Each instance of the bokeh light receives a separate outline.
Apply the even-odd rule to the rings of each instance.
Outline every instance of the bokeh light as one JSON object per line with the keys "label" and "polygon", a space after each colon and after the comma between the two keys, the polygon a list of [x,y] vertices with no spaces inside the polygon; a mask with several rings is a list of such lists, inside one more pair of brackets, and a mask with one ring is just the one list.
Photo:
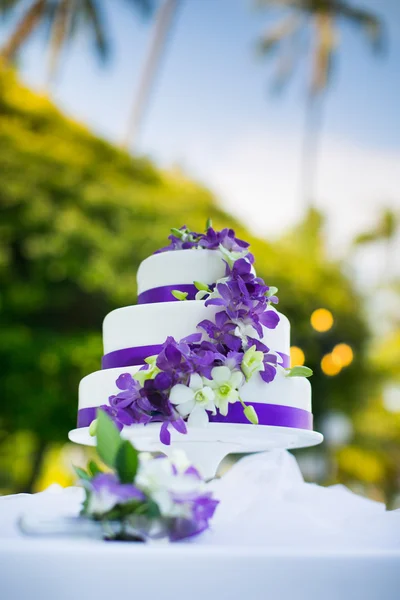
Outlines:
{"label": "bokeh light", "polygon": [[331,312],[327,309],[323,308],[319,308],[312,313],[310,321],[312,326],[316,331],[321,332],[325,332],[329,330],[332,326],[334,322],[333,316]]}
{"label": "bokeh light", "polygon": [[332,354],[327,354],[322,358],[321,363],[321,368],[324,374],[330,376],[334,376],[338,374],[342,369],[342,365],[335,358]]}
{"label": "bokeh light", "polygon": [[354,354],[352,348],[348,344],[344,343],[340,343],[335,346],[332,351],[332,355],[335,362],[339,362],[342,367],[345,367],[351,364],[352,360],[353,362]]}
{"label": "bokeh light", "polygon": [[303,366],[305,361],[305,357],[304,353],[302,349],[296,346],[292,346],[290,349],[290,357],[291,367],[298,366]]}

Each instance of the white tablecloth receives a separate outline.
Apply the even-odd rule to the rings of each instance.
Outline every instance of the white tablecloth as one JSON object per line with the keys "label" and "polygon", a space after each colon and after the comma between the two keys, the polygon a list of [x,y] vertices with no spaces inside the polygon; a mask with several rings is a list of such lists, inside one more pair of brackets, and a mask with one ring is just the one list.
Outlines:
{"label": "white tablecloth", "polygon": [[273,600],[393,600],[400,600],[400,511],[387,512],[384,506],[353,494],[341,486],[326,488],[304,483],[293,456],[285,452],[273,452],[244,459],[213,486],[221,502],[210,531],[187,543],[150,545],[55,538],[23,538],[19,532],[16,519],[22,514],[55,516],[77,514],[83,493],[77,488],[53,488],[40,494],[0,497],[0,600],[79,600],[87,598],[96,600],[124,598],[139,600]]}

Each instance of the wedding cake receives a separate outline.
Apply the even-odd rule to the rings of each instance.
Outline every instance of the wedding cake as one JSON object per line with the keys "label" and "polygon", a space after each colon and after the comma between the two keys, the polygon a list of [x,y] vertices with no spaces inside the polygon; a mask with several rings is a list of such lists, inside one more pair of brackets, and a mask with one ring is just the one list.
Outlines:
{"label": "wedding cake", "polygon": [[[168,245],[143,261],[138,270],[138,304],[117,309],[106,315],[103,325],[104,354],[102,358],[102,369],[84,377],[80,384],[77,432],[95,435],[96,415],[100,408],[110,415],[121,431],[152,432],[162,444],[168,446],[173,438],[207,439],[218,431],[218,439],[237,439],[244,434],[254,440],[264,438],[271,428],[283,431],[312,431],[311,386],[307,378],[312,372],[305,367],[290,367],[290,324],[288,318],[276,310],[278,289],[269,286],[256,275],[253,257],[246,242],[235,237],[234,231],[227,229],[217,232],[208,223],[205,233],[192,232],[186,227],[171,230]],[[291,442],[286,447],[311,444]]]}

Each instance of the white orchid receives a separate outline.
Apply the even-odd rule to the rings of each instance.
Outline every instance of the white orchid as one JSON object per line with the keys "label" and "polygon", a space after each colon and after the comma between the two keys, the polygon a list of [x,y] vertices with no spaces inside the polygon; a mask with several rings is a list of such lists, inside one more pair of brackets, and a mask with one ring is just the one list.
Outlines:
{"label": "white orchid", "polygon": [[206,411],[211,411],[214,415],[216,411],[214,400],[215,393],[208,384],[208,380],[203,380],[199,374],[195,373],[190,376],[190,382],[188,386],[181,384],[177,384],[172,387],[169,398],[171,403],[175,406],[179,414],[184,417],[189,415],[188,422],[189,426],[195,426],[199,427],[207,425],[209,419]]}
{"label": "white orchid", "polygon": [[135,483],[138,487],[150,496],[158,505],[163,516],[168,517],[187,517],[187,506],[183,503],[176,503],[174,499],[178,496],[184,498],[203,491],[205,486],[204,481],[195,476],[185,472],[190,465],[184,453],[179,453],[179,457],[175,452],[170,458],[162,457],[155,459],[149,454],[143,452],[140,457],[140,462],[138,472],[136,476]]}
{"label": "white orchid", "polygon": [[244,377],[242,372],[238,370],[231,371],[228,366],[220,366],[218,367],[214,367],[211,372],[212,379],[210,380],[203,378],[203,379],[207,386],[213,390],[215,395],[214,401],[215,405],[223,416],[227,416],[229,403],[234,403],[239,400],[239,392],[238,390],[244,382]]}
{"label": "white orchid", "polygon": [[264,353],[261,351],[257,351],[255,345],[253,345],[244,353],[241,365],[241,368],[247,380],[249,380],[254,373],[264,370],[264,366],[263,362],[264,358]]}
{"label": "white orchid", "polygon": [[234,335],[240,338],[243,343],[247,344],[247,337],[259,337],[258,333],[253,326],[251,320],[245,317],[240,319],[233,319],[233,322],[236,326],[234,331]]}

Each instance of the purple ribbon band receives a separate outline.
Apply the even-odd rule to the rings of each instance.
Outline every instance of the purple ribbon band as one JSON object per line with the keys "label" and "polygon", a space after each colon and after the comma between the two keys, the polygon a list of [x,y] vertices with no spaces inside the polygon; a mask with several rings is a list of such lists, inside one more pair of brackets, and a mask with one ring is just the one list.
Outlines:
{"label": "purple ribbon band", "polygon": [[[123,367],[143,365],[146,358],[157,354],[161,351],[162,345],[151,345],[147,346],[135,347],[118,350],[107,354],[102,357],[102,369],[107,369],[119,367]],[[282,359],[282,363],[278,363],[283,367],[287,369],[290,365],[290,357],[286,354],[278,352]]]}
{"label": "purple ribbon band", "polygon": [[77,423],[77,428],[89,427],[93,420],[96,419],[97,411],[99,407],[89,407],[78,410]]}
{"label": "purple ribbon band", "polygon": [[163,287],[152,288],[141,293],[138,297],[138,304],[158,303],[176,301],[179,300],[172,295],[172,291],[176,290],[188,293],[186,300],[194,300],[198,289],[192,284],[176,284],[178,285],[161,286]]}
{"label": "purple ribbon band", "polygon": [[[259,421],[259,425],[284,427],[313,430],[313,416],[311,412],[301,409],[292,407],[277,405],[257,403],[248,403],[248,405],[253,406],[258,416]],[[209,419],[211,423],[250,424],[243,413],[243,408],[240,403],[229,404],[228,415],[225,417],[218,413],[214,416],[209,414]],[[77,428],[88,427],[95,418],[98,407],[89,407],[78,410],[78,415]]]}
{"label": "purple ribbon band", "polygon": [[276,353],[282,358],[282,362],[281,363],[277,363],[279,364],[284,368],[289,368],[290,366],[290,356],[284,353],[278,352]]}
{"label": "purple ribbon band", "polygon": [[128,348],[110,352],[102,357],[102,369],[108,369],[118,367],[123,367],[143,365],[147,357],[160,353],[162,346],[161,344],[159,345],[153,345]]}

